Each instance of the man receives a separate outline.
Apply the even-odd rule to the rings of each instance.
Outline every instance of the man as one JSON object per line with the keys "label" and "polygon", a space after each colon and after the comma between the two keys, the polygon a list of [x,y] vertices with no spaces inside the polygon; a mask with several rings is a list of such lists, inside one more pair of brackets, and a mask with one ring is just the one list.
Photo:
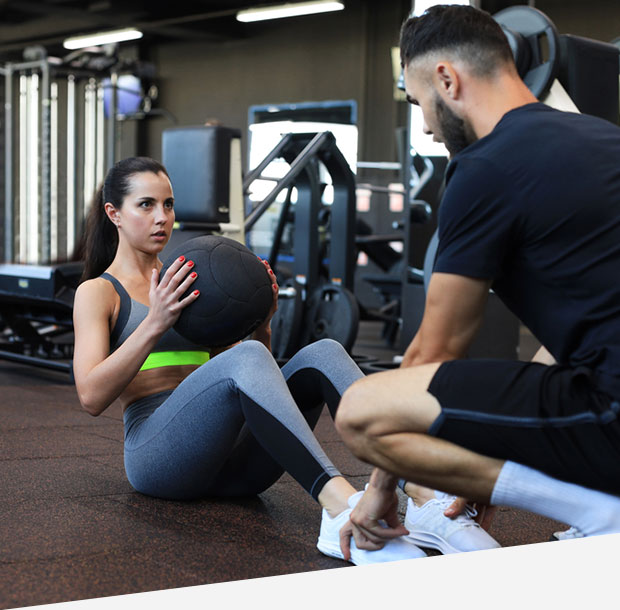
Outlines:
{"label": "man", "polygon": [[[518,76],[509,46],[501,29],[489,14],[467,6],[437,6],[404,24],[401,34],[401,54],[408,100],[422,108],[426,131],[447,146],[452,158],[446,174],[446,188],[438,218],[439,244],[422,322],[398,369],[372,375],[355,383],[342,398],[335,424],[347,445],[360,458],[376,466],[366,492],[350,517],[352,526],[341,533],[343,553],[347,555],[351,529],[359,548],[380,548],[386,540],[404,533],[396,522],[395,486],[399,478],[408,481],[408,494],[421,499],[417,506],[410,501],[404,523],[416,540],[417,507],[439,490],[484,505],[507,505],[535,512],[571,525],[576,536],[620,532],[620,286],[620,129],[595,117],[556,111],[538,102]],[[482,318],[490,287],[544,345],[532,362],[464,359]]]}

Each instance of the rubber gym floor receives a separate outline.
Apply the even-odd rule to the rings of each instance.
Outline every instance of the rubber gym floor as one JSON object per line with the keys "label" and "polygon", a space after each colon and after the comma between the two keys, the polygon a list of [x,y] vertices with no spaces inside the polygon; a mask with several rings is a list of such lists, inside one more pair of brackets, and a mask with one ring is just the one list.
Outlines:
{"label": "rubber gym floor", "polygon": [[[351,564],[324,556],[315,548],[321,510],[290,476],[284,475],[271,489],[257,497],[233,500],[212,499],[190,502],[165,501],[137,494],[126,481],[123,465],[122,415],[116,404],[95,419],[80,408],[74,388],[66,374],[4,361],[0,363],[0,390],[2,394],[0,430],[0,608],[11,608],[319,570],[347,568]],[[490,530],[503,547],[544,542],[563,525],[525,512],[501,508]],[[339,438],[325,409],[315,432],[329,456],[358,489],[362,489],[372,468],[352,457]],[[376,323],[362,322],[353,353],[391,360],[393,352],[383,347]],[[522,330],[520,352],[524,359],[530,358],[536,347],[529,333]],[[401,511],[406,503],[401,495]]]}

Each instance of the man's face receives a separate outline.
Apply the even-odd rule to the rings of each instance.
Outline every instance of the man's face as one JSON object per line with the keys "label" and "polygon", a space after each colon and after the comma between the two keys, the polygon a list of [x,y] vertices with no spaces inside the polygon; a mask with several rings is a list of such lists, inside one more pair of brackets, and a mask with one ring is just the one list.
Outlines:
{"label": "man's face", "polygon": [[468,123],[453,112],[438,94],[432,83],[431,79],[425,71],[421,61],[414,61],[409,64],[404,72],[406,93],[409,102],[420,107],[424,118],[424,132],[433,135],[433,140],[444,144],[452,157],[476,140],[473,130]]}

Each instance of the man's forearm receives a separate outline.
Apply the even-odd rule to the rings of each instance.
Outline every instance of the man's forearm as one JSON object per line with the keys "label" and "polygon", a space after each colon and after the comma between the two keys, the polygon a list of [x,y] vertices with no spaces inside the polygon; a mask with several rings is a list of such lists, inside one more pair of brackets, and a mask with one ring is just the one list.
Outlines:
{"label": "man's forearm", "polygon": [[369,479],[369,486],[386,491],[392,491],[396,488],[399,478],[380,468],[375,467]]}

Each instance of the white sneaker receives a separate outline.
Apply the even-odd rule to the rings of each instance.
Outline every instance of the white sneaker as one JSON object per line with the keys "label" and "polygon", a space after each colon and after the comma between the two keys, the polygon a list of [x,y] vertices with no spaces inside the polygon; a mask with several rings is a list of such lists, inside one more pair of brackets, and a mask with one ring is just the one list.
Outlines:
{"label": "white sneaker", "polygon": [[[357,548],[353,537],[351,537],[351,557],[350,562],[356,565],[364,565],[389,562],[415,558],[426,557],[426,553],[403,536],[388,541],[382,549],[371,551]],[[364,492],[360,491],[350,497],[348,501],[350,507],[332,519],[324,508],[323,510],[320,531],[317,547],[322,553],[335,558],[344,559],[340,546],[340,530],[349,520],[350,514]]]}
{"label": "white sneaker", "polygon": [[408,539],[421,546],[438,550],[444,554],[499,548],[499,543],[493,538],[476,522],[471,518],[477,516],[477,511],[467,504],[465,511],[455,518],[450,518],[444,515],[445,509],[449,507],[456,497],[435,490],[436,498],[428,501],[421,507],[417,507],[411,498],[408,498],[407,508],[404,525],[409,531]]}
{"label": "white sneaker", "polygon": [[554,532],[552,535],[552,540],[565,540],[570,539],[583,538],[584,534],[579,530],[575,527],[571,527],[567,530]]}

